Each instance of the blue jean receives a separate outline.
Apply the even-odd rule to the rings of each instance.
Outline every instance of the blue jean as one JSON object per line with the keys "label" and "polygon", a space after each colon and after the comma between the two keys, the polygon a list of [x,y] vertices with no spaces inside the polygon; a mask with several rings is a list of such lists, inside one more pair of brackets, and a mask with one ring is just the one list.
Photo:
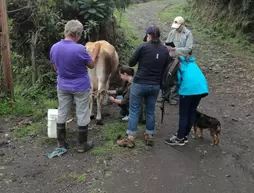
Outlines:
{"label": "blue jean", "polygon": [[184,96],[180,95],[179,108],[179,127],[177,137],[179,139],[185,138],[183,137],[188,136],[194,123],[196,119],[196,110],[198,106],[203,95],[198,95]]}
{"label": "blue jean", "polygon": [[160,89],[160,85],[141,84],[137,83],[132,83],[131,89],[130,92],[130,99],[129,118],[128,125],[127,134],[133,136],[136,134],[139,118],[142,101],[143,98],[145,103],[146,109],[146,133],[150,135],[154,135],[155,125],[155,106]]}

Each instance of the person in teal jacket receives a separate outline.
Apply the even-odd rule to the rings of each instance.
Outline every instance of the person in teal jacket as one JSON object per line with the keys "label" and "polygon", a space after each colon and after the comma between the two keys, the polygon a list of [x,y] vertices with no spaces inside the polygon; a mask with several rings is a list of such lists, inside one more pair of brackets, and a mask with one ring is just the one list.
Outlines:
{"label": "person in teal jacket", "polygon": [[178,77],[178,83],[179,89],[178,91],[180,100],[179,101],[179,127],[177,133],[173,135],[170,139],[166,139],[164,143],[171,145],[177,145],[182,146],[189,142],[187,136],[188,136],[195,121],[196,115],[196,110],[202,98],[208,95],[209,91],[207,81],[204,75],[201,70],[195,62],[195,57],[191,56],[189,57],[179,56],[180,65],[177,73]]}

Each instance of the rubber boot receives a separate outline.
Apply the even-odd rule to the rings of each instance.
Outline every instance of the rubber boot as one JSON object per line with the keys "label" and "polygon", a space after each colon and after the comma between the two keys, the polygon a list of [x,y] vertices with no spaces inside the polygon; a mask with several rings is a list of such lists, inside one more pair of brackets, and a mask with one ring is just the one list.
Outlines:
{"label": "rubber boot", "polygon": [[65,123],[57,123],[57,146],[60,148],[67,148],[68,146],[69,145],[65,142],[66,132],[66,127]]}
{"label": "rubber boot", "polygon": [[78,140],[79,146],[77,151],[80,153],[83,153],[93,148],[93,144],[92,141],[87,142],[89,141],[87,141],[88,137],[88,125],[86,126],[79,126],[78,129],[79,130],[78,133]]}

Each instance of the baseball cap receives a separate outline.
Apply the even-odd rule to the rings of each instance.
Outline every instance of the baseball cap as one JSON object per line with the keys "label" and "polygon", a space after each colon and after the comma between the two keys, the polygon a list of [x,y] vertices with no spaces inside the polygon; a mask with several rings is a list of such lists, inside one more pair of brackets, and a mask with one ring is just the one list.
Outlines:
{"label": "baseball cap", "polygon": [[144,36],[143,40],[145,43],[147,40],[147,34],[153,34],[154,32],[154,27],[156,26],[150,26],[146,29],[145,34],[145,38]]}
{"label": "baseball cap", "polygon": [[184,22],[184,21],[183,17],[179,16],[177,16],[174,20],[172,26],[171,27],[175,29],[178,29]]}

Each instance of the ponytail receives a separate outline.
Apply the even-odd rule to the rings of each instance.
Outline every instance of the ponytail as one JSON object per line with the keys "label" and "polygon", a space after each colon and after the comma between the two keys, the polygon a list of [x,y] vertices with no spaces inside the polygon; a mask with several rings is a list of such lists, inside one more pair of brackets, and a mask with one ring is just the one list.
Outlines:
{"label": "ponytail", "polygon": [[150,34],[152,38],[151,43],[156,44],[160,44],[161,43],[160,36],[160,31],[158,27],[154,26],[153,28],[153,32]]}

